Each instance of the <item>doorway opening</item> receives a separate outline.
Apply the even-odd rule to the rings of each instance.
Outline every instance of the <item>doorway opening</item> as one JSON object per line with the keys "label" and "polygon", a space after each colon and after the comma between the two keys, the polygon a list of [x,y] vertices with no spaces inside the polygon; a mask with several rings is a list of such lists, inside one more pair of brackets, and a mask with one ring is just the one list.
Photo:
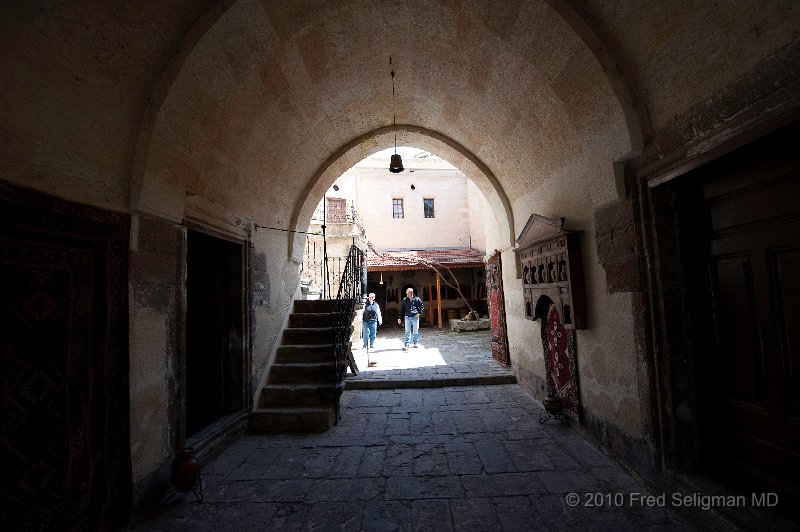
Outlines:
{"label": "doorway opening", "polygon": [[245,368],[243,336],[243,245],[190,229],[187,233],[187,257],[186,374],[186,435],[191,436],[227,414],[244,411],[245,405]]}
{"label": "doorway opening", "polygon": [[[472,177],[432,152],[409,146],[400,146],[395,150],[403,156],[405,172],[389,173],[388,162],[395,149],[383,150],[363,158],[333,180],[316,207],[307,230],[300,287],[308,285],[307,298],[312,299],[326,292],[314,286],[322,268],[318,266],[320,250],[325,250],[329,271],[336,278],[338,256],[354,245],[366,252],[365,294],[375,293],[383,324],[378,326],[377,342],[383,345],[371,362],[377,358],[379,371],[383,362],[397,370],[390,356],[395,349],[405,365],[410,359],[399,355],[404,341],[400,308],[408,287],[423,301],[424,311],[420,314],[419,327],[427,333],[450,331],[467,315],[472,323],[460,325],[463,330],[476,331],[489,329],[487,293],[485,284],[487,225],[494,217],[484,188],[480,188]],[[354,327],[353,345],[362,345],[363,339],[360,319]],[[435,351],[435,343],[429,342],[430,354]],[[344,214],[338,214],[343,210],[333,202],[344,206]]]}

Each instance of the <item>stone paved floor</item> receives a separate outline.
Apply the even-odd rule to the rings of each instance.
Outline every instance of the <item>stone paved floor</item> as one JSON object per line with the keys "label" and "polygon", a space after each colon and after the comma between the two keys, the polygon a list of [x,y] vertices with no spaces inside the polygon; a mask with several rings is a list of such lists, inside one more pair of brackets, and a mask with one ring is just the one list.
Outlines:
{"label": "stone paved floor", "polygon": [[[133,526],[133,530],[311,530],[387,531],[392,530],[478,531],[593,530],[689,530],[693,528],[668,509],[630,505],[632,494],[646,495],[647,491],[614,462],[570,429],[552,421],[541,425],[537,420],[542,406],[516,384],[503,385],[387,390],[348,391],[342,398],[342,422],[328,433],[308,436],[278,436],[244,435],[235,440],[204,469],[205,502],[197,503],[190,494],[174,496],[160,508],[158,515]],[[570,507],[571,493],[577,494],[577,505]],[[585,505],[588,496],[599,505]]]}
{"label": "stone paved floor", "polygon": [[[368,360],[376,364],[369,368],[365,349],[354,349],[360,375],[348,377],[348,390],[342,398],[342,422],[328,433],[309,436],[278,436],[244,435],[235,440],[204,469],[205,502],[197,503],[192,496],[176,495],[163,504],[150,519],[137,523],[134,530],[440,530],[601,530],[646,529],[690,530],[690,526],[667,509],[632,506],[631,495],[649,493],[618,465],[571,430],[555,422],[537,423],[542,406],[516,384],[451,387],[455,378],[463,384],[488,382],[513,375],[490,357],[489,331],[461,333],[423,329],[420,348],[402,351],[402,331],[391,326],[380,333]],[[577,494],[577,506],[568,505],[570,493]],[[400,384],[404,388],[372,390]],[[587,506],[589,498],[598,505]]]}
{"label": "stone paved floor", "polygon": [[[403,351],[403,328],[392,326],[379,331],[374,348],[369,353],[363,348],[361,339],[353,340],[353,351],[359,371],[357,377],[350,374],[346,377],[348,389],[372,389],[391,386],[398,387],[512,383],[516,381],[512,372],[492,359],[489,330],[457,333],[422,328],[420,336],[420,347]],[[367,362],[376,364],[371,368]]]}

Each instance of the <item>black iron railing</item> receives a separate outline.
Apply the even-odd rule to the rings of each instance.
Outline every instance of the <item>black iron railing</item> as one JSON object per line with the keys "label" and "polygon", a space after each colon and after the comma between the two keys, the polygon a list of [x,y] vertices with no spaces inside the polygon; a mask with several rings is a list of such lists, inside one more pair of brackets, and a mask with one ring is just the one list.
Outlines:
{"label": "black iron railing", "polygon": [[349,347],[354,312],[356,304],[360,303],[365,290],[366,270],[366,259],[364,251],[353,245],[350,249],[340,280],[337,294],[333,320],[334,332],[334,367],[333,384],[336,395],[336,424],[340,417],[340,401],[341,395],[344,390],[344,374],[346,370],[346,365],[345,361]]}

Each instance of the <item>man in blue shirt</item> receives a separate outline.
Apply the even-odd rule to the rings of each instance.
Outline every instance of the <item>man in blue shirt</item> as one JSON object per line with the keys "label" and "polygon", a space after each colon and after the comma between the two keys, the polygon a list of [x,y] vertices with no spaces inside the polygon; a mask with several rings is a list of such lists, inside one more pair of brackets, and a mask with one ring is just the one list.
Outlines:
{"label": "man in blue shirt", "polygon": [[405,327],[405,337],[403,350],[408,350],[410,335],[413,331],[413,346],[417,349],[419,338],[419,316],[424,312],[424,306],[422,300],[418,297],[414,296],[413,288],[409,287],[406,291],[406,298],[403,299],[400,306],[398,324],[404,323]]}

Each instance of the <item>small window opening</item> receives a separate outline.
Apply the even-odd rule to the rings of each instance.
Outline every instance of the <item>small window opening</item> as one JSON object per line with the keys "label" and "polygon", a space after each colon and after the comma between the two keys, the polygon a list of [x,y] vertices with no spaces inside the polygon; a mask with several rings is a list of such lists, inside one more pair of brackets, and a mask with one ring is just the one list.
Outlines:
{"label": "small window opening", "polygon": [[424,210],[424,218],[435,218],[434,209],[434,198],[423,198]]}

